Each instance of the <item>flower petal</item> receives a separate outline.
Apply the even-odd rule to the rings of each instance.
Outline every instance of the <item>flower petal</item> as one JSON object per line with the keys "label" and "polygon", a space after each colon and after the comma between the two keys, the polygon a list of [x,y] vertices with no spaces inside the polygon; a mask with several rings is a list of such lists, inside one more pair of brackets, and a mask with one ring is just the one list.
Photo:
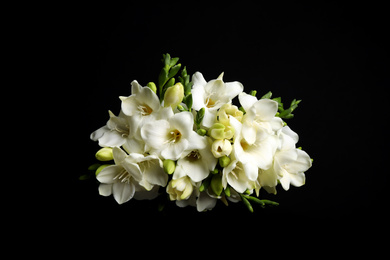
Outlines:
{"label": "flower petal", "polygon": [[101,183],[111,184],[117,181],[114,180],[114,179],[118,174],[124,170],[124,169],[122,166],[118,165],[113,165],[105,168],[96,176],[97,180]]}
{"label": "flower petal", "polygon": [[278,110],[278,103],[275,101],[268,99],[261,99],[255,103],[254,106],[256,110],[256,114],[260,119],[262,121],[270,121],[275,115]]}
{"label": "flower petal", "polygon": [[242,93],[240,93],[238,97],[241,105],[245,110],[246,111],[247,111],[258,101],[256,97],[248,94],[244,92]]}
{"label": "flower petal", "polygon": [[99,186],[99,194],[103,196],[110,196],[112,193],[112,186],[114,185],[110,184],[106,184],[102,183]]}
{"label": "flower petal", "polygon": [[168,122],[165,120],[155,120],[157,121],[150,122],[144,125],[141,129],[141,136],[142,138],[148,146],[158,150],[162,149],[164,147],[167,140],[167,134],[169,131],[170,126]]}
{"label": "flower petal", "polygon": [[309,156],[305,151],[298,149],[294,150],[296,151],[298,155],[297,159],[294,162],[289,164],[285,166],[285,168],[289,173],[293,173],[304,172],[310,168],[312,164]]}
{"label": "flower petal", "polygon": [[226,94],[228,95],[229,99],[232,99],[238,95],[243,92],[244,87],[243,86],[240,82],[235,81],[233,82],[229,82],[225,83],[226,89]]}
{"label": "flower petal", "polygon": [[131,183],[126,183],[118,182],[113,184],[113,195],[118,204],[122,204],[128,201],[134,196],[135,190],[134,184],[130,182]]}
{"label": "flower petal", "polygon": [[96,141],[103,136],[106,132],[110,131],[110,129],[106,126],[104,126],[91,133],[90,138],[91,140]]}
{"label": "flower petal", "polygon": [[198,212],[202,212],[206,210],[210,210],[214,208],[217,202],[217,199],[211,197],[205,192],[201,192],[196,202]]}

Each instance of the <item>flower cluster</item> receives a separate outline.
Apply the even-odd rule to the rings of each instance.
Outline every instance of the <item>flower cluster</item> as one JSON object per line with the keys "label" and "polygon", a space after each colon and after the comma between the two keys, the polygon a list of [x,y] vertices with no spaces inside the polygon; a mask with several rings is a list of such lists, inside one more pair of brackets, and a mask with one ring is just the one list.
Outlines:
{"label": "flower cluster", "polygon": [[[298,135],[289,128],[282,118],[292,118],[292,113],[300,101],[293,100],[289,109],[284,109],[280,98],[271,99],[270,92],[258,100],[255,91],[245,94],[243,85],[239,82],[223,82],[223,73],[214,80],[206,81],[200,72],[194,73],[191,80],[184,67],[177,82],[175,78],[182,66],[177,64],[178,58],[172,58],[167,53],[163,58],[164,67],[158,79],[158,86],[152,82],[143,87],[136,81],[131,82],[131,96],[121,98],[121,110],[117,116],[110,111],[108,123],[91,134],[91,139],[98,142],[102,148],[96,153],[96,158],[101,161],[115,160],[110,164],[97,164],[90,169],[96,170],[96,178],[100,182],[99,193],[104,196],[112,195],[119,205],[133,199],[153,199],[165,192],[169,195],[169,199],[181,207],[189,205],[196,207],[199,212],[212,209],[220,199],[223,203],[243,201],[252,211],[250,200],[263,206],[266,204],[277,205],[276,202],[258,199],[250,194],[259,195],[259,190],[263,188],[270,193],[276,193],[276,186],[280,183],[284,190],[288,190],[291,185],[299,187],[305,183],[305,171],[311,167],[311,160],[307,153],[296,147]],[[233,105],[232,100],[237,96],[241,107]]]}

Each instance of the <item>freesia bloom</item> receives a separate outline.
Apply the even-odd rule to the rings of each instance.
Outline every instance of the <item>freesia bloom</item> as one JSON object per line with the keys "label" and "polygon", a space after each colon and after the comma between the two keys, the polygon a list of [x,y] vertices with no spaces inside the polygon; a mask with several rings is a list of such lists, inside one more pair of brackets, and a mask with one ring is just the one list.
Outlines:
{"label": "freesia bloom", "polygon": [[216,118],[217,110],[227,103],[231,103],[232,99],[236,96],[243,91],[243,85],[237,81],[225,83],[222,78],[224,73],[221,73],[217,79],[206,82],[203,76],[200,72],[196,72],[192,78],[193,84],[192,95],[193,99],[193,103],[192,107],[196,110],[199,110],[204,107],[205,109],[205,114],[202,123],[205,127],[211,127],[214,123]]}
{"label": "freesia bloom", "polygon": [[209,144],[206,137],[203,137],[199,139],[202,146],[200,149],[196,149],[192,151],[178,160],[175,172],[172,179],[177,179],[184,176],[188,176],[195,182],[199,182],[205,179],[209,175],[210,171],[214,170],[217,164],[217,160],[211,152]]}
{"label": "freesia bloom", "polygon": [[118,147],[124,144],[127,138],[132,135],[130,131],[130,126],[131,122],[130,117],[126,116],[121,110],[118,116],[115,116],[110,110],[109,112],[110,118],[106,125],[93,132],[89,137],[94,141],[99,141],[99,145],[102,147]]}
{"label": "freesia bloom", "polygon": [[241,105],[245,109],[246,113],[243,118],[242,122],[244,126],[242,127],[243,134],[246,138],[246,140],[249,144],[253,144],[255,140],[255,134],[256,130],[260,127],[267,130],[270,133],[280,130],[283,126],[283,120],[280,118],[275,116],[278,110],[278,102],[268,99],[263,99],[257,100],[257,98],[251,95],[242,92],[239,96],[239,100]]}
{"label": "freesia bloom", "polygon": [[97,176],[97,180],[101,183],[99,187],[99,191],[100,195],[107,196],[112,194],[119,205],[128,201],[133,197],[136,190],[135,183],[142,179],[141,174],[138,168],[133,164],[126,162],[127,155],[124,151],[119,148],[115,147],[113,150],[113,154],[115,165],[109,166],[103,169]]}
{"label": "freesia bloom", "polygon": [[280,137],[280,147],[275,154],[273,164],[271,168],[259,174],[259,181],[264,185],[272,187],[272,183],[276,187],[276,179],[280,179],[279,180],[284,190],[289,190],[290,184],[297,187],[304,185],[305,181],[305,176],[304,172],[310,168],[312,164],[311,160],[308,154],[300,149],[296,149],[295,145],[298,140],[298,135],[294,132],[286,125],[282,130]]}
{"label": "freesia bloom", "polygon": [[[236,133],[234,140],[234,157],[244,165],[246,174],[249,179],[253,181],[257,180],[258,174],[258,168],[267,169],[271,167],[273,160],[274,155],[278,145],[277,140],[278,142],[277,136],[273,135],[270,135],[267,131],[260,127],[256,128],[252,131],[247,131],[247,135],[243,134],[244,125],[239,122],[233,117],[230,118],[231,124],[235,129]],[[249,138],[251,142],[248,141]]]}
{"label": "freesia bloom", "polygon": [[141,135],[147,146],[150,147],[151,151],[166,159],[177,160],[181,157],[184,156],[193,150],[202,147],[202,137],[193,131],[193,127],[194,121],[192,113],[188,112],[183,112],[174,114],[170,106],[164,109],[162,119],[150,121],[141,128]]}
{"label": "freesia bloom", "polygon": [[142,126],[156,114],[161,108],[159,99],[155,92],[154,92],[148,87],[142,87],[138,82],[134,80],[131,84],[131,90],[132,94],[128,97],[119,97],[122,101],[121,107],[124,114],[130,117],[131,122],[129,127],[131,132],[136,138],[140,139],[140,135],[139,131]]}

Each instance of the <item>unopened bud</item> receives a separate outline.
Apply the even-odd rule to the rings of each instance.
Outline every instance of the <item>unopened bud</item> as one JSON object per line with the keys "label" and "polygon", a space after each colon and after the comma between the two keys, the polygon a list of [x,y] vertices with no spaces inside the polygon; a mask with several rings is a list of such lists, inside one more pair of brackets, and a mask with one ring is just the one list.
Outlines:
{"label": "unopened bud", "polygon": [[113,152],[112,148],[108,147],[106,147],[101,149],[96,153],[95,157],[100,161],[108,161],[113,160]]}
{"label": "unopened bud", "polygon": [[209,130],[209,135],[215,139],[224,139],[225,133],[225,125],[224,125],[220,123],[215,123]]}
{"label": "unopened bud", "polygon": [[223,156],[218,159],[219,160],[219,164],[221,167],[225,167],[228,166],[231,160],[228,156]]}
{"label": "unopened bud", "polygon": [[200,136],[202,136],[206,135],[207,131],[204,129],[198,129],[197,132]]}
{"label": "unopened bud", "polygon": [[163,164],[163,168],[166,173],[170,175],[174,173],[176,166],[174,161],[169,159],[165,159],[167,160],[164,160]]}
{"label": "unopened bud", "polygon": [[167,89],[164,96],[164,107],[172,106],[170,107],[175,108],[182,102],[184,95],[184,89],[183,85],[179,82],[172,86]]}
{"label": "unopened bud", "polygon": [[222,181],[222,179],[220,175],[214,175],[211,180],[211,181],[210,185],[213,192],[218,196],[220,196],[223,190]]}
{"label": "unopened bud", "polygon": [[148,86],[155,94],[157,90],[157,88],[154,82],[150,82],[147,84],[147,88]]}

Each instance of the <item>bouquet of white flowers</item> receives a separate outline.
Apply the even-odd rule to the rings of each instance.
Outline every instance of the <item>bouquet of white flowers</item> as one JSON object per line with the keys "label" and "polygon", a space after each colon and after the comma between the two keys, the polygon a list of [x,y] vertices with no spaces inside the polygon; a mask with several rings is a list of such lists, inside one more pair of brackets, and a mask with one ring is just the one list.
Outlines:
{"label": "bouquet of white flowers", "polygon": [[[264,188],[267,192],[276,194],[276,186],[280,183],[284,190],[288,190],[291,185],[299,187],[305,183],[305,171],[311,167],[312,161],[307,153],[300,148],[296,148],[298,137],[283,120],[294,117],[292,113],[301,101],[293,99],[289,108],[284,108],[281,98],[271,98],[271,91],[257,99],[255,90],[245,94],[243,85],[239,82],[223,82],[223,73],[213,80],[206,81],[201,73],[197,72],[190,78],[185,67],[180,71],[182,65],[177,63],[179,59],[165,53],[162,60],[164,66],[159,75],[157,85],[151,81],[143,88],[135,79],[131,84],[131,95],[127,97],[120,96],[121,110],[117,116],[110,111],[108,123],[91,134],[91,139],[98,142],[102,148],[95,155],[99,161],[112,163],[99,163],[89,166],[90,170],[95,172],[99,184],[99,194],[105,196],[112,195],[119,205],[133,199],[153,199],[166,192],[179,207],[195,206],[200,212],[214,208],[219,199],[228,206],[228,201],[235,202],[241,201],[253,212],[251,202],[262,206],[279,204],[270,200],[258,199],[260,189]],[[232,100],[237,96],[241,107],[232,104]]]}

